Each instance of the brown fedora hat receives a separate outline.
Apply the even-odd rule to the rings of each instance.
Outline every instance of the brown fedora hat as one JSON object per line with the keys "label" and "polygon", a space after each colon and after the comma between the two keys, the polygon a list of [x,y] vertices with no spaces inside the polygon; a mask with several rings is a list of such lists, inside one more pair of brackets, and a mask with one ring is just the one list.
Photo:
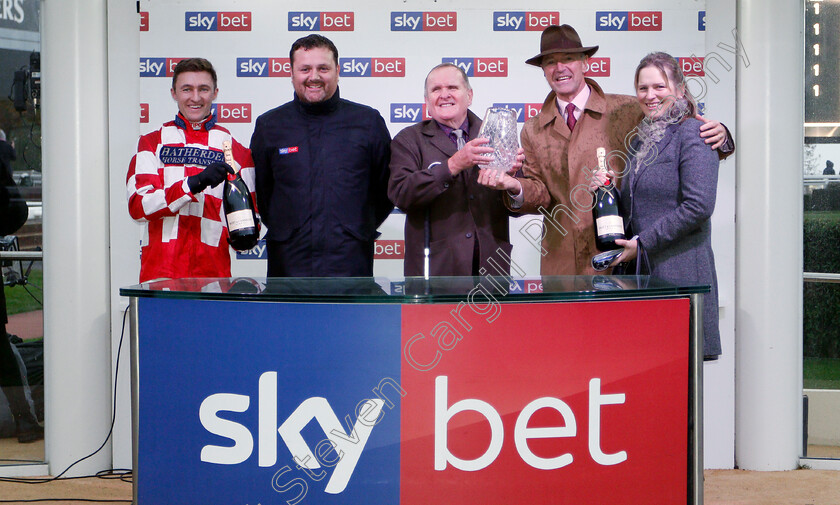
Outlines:
{"label": "brown fedora hat", "polygon": [[583,47],[579,36],[575,29],[569,25],[565,24],[561,26],[553,25],[548,27],[542,32],[540,46],[541,53],[525,61],[528,65],[541,66],[541,62],[544,56],[554,53],[584,53],[590,57],[598,50],[599,46]]}

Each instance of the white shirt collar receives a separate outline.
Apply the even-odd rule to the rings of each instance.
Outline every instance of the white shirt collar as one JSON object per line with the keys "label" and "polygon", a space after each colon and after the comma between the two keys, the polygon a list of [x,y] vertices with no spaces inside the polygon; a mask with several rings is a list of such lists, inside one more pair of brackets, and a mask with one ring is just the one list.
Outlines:
{"label": "white shirt collar", "polygon": [[556,102],[558,109],[566,120],[566,113],[565,109],[568,103],[571,103],[575,105],[574,115],[576,120],[579,119],[591,93],[589,85],[587,83],[583,88],[573,99],[571,102],[562,101],[559,97],[556,97]]}

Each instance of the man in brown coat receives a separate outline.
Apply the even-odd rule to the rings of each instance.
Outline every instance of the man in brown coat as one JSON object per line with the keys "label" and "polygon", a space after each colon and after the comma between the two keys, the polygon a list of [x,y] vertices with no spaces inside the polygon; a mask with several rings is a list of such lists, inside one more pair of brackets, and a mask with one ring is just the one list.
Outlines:
{"label": "man in brown coat", "polygon": [[[591,212],[593,200],[588,188],[591,172],[597,169],[596,149],[603,146],[608,153],[607,164],[618,176],[623,173],[627,152],[635,128],[645,115],[633,96],[605,94],[595,81],[584,76],[590,58],[599,46],[583,47],[576,31],[568,25],[546,27],[541,36],[541,52],[525,63],[541,67],[551,90],[539,114],[527,121],[521,134],[521,142],[525,152],[524,178],[501,181],[496,187],[508,189],[506,203],[520,213],[543,214],[543,224],[536,219],[529,221],[520,231],[541,253],[541,275],[594,275],[590,258],[599,252],[595,247],[593,218]],[[709,121],[702,127],[701,137],[724,157],[735,150],[726,130],[719,122]]]}
{"label": "man in brown coat", "polygon": [[[447,276],[508,275],[511,270],[508,211],[504,205],[502,192],[486,187],[495,171],[479,169],[478,163],[486,160],[483,155],[494,151],[486,145],[487,139],[477,138],[482,121],[468,109],[472,102],[473,92],[464,71],[453,64],[445,63],[433,68],[426,77],[424,94],[428,113],[433,118],[405,128],[392,140],[388,195],[391,201],[406,213],[404,272],[406,276],[420,276],[425,274],[425,249],[429,248],[428,265],[431,276]],[[521,160],[513,168],[521,166]]]}

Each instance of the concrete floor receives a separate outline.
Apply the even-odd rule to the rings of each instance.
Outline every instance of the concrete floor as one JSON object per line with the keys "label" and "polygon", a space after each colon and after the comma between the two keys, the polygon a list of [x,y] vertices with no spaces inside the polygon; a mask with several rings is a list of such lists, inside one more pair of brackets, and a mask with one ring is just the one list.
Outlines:
{"label": "concrete floor", "polygon": [[[840,505],[840,472],[820,470],[799,470],[784,472],[753,472],[737,470],[711,470],[705,472],[705,485],[705,505]],[[50,503],[68,504],[79,503],[71,498],[131,501],[132,484],[115,478],[106,479],[94,478],[66,480],[34,485],[6,482],[0,482],[0,503],[12,503],[16,500],[51,499],[69,499]]]}

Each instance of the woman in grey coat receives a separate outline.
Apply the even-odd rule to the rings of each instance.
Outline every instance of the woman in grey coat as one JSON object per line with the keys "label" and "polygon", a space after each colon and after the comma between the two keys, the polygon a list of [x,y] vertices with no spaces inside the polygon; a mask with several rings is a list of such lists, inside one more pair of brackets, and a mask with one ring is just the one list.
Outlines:
{"label": "woman in grey coat", "polygon": [[631,143],[630,162],[622,176],[621,193],[623,215],[635,236],[630,241],[615,240],[625,251],[613,264],[637,260],[637,270],[675,283],[688,284],[709,284],[712,291],[704,295],[704,355],[707,360],[717,359],[721,352],[718,318],[718,301],[716,271],[711,242],[711,218],[715,205],[719,161],[717,153],[704,144],[699,135],[700,120],[695,119],[696,105],[686,87],[684,76],[674,58],[665,53],[652,53],[642,59],[634,75],[637,97],[647,116],[636,129],[635,142]]}

